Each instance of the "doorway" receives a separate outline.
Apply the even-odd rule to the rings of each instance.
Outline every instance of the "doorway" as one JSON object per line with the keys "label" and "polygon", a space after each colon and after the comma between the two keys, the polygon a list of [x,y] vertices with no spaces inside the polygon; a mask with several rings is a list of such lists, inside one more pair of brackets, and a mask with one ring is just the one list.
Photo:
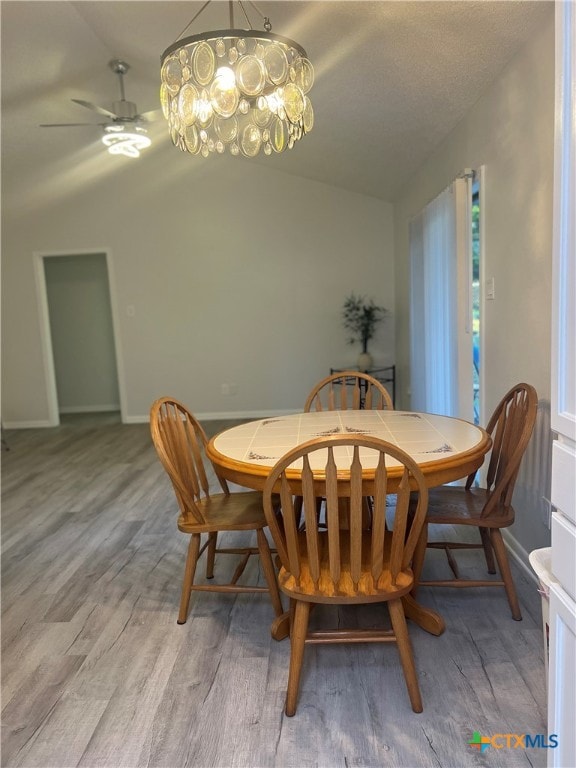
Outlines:
{"label": "doorway", "polygon": [[480,377],[480,359],[481,337],[480,331],[481,323],[480,282],[481,249],[480,230],[480,180],[479,175],[475,174],[472,183],[471,217],[472,259],[472,322],[473,384],[474,398],[473,402],[474,424],[480,424],[480,404],[481,400]]}
{"label": "doorway", "polygon": [[485,166],[481,165],[474,172],[471,190],[471,252],[472,264],[471,268],[472,288],[472,331],[474,419],[474,423],[485,426],[488,419],[485,411],[484,386],[485,335],[484,330],[485,321],[484,316],[485,300],[494,298],[493,290],[487,284],[485,270],[485,193],[486,189],[485,178]]}
{"label": "doorway", "polygon": [[409,233],[411,268],[411,363],[412,407],[418,410],[454,416],[482,424],[483,366],[482,329],[483,223],[483,167],[478,172],[467,168],[446,188],[411,219]]}
{"label": "doorway", "polygon": [[110,260],[108,252],[87,252],[36,254],[36,267],[49,406],[49,420],[52,425],[60,424],[60,414],[119,411],[123,414],[120,369],[111,290]]}

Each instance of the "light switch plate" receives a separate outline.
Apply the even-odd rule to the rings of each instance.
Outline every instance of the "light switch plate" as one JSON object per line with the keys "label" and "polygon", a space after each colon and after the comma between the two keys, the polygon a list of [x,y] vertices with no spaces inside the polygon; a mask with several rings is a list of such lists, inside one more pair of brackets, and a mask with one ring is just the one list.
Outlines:
{"label": "light switch plate", "polygon": [[495,296],[495,284],[494,277],[490,277],[485,282],[485,296],[486,300],[494,300]]}

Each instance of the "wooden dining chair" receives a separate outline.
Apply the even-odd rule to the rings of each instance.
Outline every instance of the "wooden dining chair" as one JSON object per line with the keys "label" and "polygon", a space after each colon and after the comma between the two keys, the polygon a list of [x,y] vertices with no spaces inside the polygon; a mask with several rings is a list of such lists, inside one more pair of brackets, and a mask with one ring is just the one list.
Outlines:
{"label": "wooden dining chair", "polygon": [[[537,413],[537,392],[531,385],[521,383],[509,390],[497,407],[486,428],[492,438],[493,444],[486,473],[486,488],[474,487],[475,472],[468,477],[465,486],[444,486],[430,491],[427,516],[421,539],[414,558],[414,569],[419,585],[439,587],[504,587],[514,620],[521,620],[521,613],[505,545],[500,530],[513,524],[515,516],[512,496],[521,461],[532,433]],[[501,579],[470,579],[462,578],[451,550],[483,548],[489,574],[496,574],[494,555],[500,572]],[[439,580],[420,580],[427,548],[445,550],[454,578]],[[460,541],[428,541],[428,527],[430,525],[471,526],[479,529],[480,543]]]}
{"label": "wooden dining chair", "polygon": [[[338,435],[316,438],[289,451],[274,466],[264,486],[264,510],[280,559],[279,583],[281,589],[290,599],[290,632],[291,652],[285,710],[287,716],[295,715],[305,644],[310,643],[396,642],[412,708],[416,712],[422,712],[422,703],[402,600],[413,589],[412,556],[425,518],[427,493],[424,476],[411,457],[394,445],[366,435]],[[392,629],[335,629],[308,631],[310,606],[317,603],[340,605],[361,604],[382,602],[388,605]],[[396,493],[396,512],[391,528],[386,521],[387,475],[386,460],[400,466],[401,478]],[[366,530],[362,524],[363,500],[368,495],[373,496],[373,518],[371,530]],[[319,495],[325,498],[327,509],[325,530],[317,524],[316,500]],[[304,529],[298,527],[295,506],[295,490],[303,497]],[[344,528],[341,524],[340,503],[342,497],[348,501],[349,520]],[[418,499],[413,517],[408,517],[411,486]],[[295,486],[295,471],[290,468],[296,461],[301,468],[301,485]],[[276,516],[274,492],[280,492],[281,515]],[[343,452],[346,457],[347,470],[341,467]]]}
{"label": "wooden dining chair", "polygon": [[356,371],[342,371],[331,375],[318,382],[313,388],[309,394],[304,407],[305,412],[311,411],[360,409],[393,410],[392,398],[383,384],[368,374]]}
{"label": "wooden dining chair", "polygon": [[[204,462],[204,453],[207,437],[201,425],[185,406],[176,400],[165,397],[154,401],[150,411],[150,423],[152,440],[160,460],[172,483],[179,507],[178,530],[190,536],[181,596],[178,623],[183,625],[187,618],[191,591],[248,592],[269,592],[276,616],[281,615],[283,610],[270,549],[264,530],[266,526],[261,492],[230,492],[226,481],[215,472],[222,492],[211,494]],[[216,553],[242,555],[230,582],[217,584],[195,584],[194,580],[198,559],[207,548],[206,579],[213,579]],[[256,531],[257,547],[219,548],[217,538],[220,531]],[[259,554],[267,587],[237,584],[251,555]],[[201,534],[207,534],[205,542],[201,547]]]}
{"label": "wooden dining chair", "polygon": [[[304,412],[330,410],[328,411],[353,409],[380,410],[394,410],[392,398],[382,383],[368,374],[353,370],[334,373],[318,382],[313,388],[309,394],[304,407]],[[366,528],[370,525],[370,508],[371,502],[368,497],[365,501],[364,524]],[[317,499],[317,514],[320,519],[322,515],[323,500]],[[346,505],[343,500],[340,505]]]}

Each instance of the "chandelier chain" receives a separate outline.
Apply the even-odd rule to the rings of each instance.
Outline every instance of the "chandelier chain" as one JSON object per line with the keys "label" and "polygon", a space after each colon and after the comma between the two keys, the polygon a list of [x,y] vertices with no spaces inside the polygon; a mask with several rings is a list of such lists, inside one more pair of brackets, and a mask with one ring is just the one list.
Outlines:
{"label": "chandelier chain", "polygon": [[[233,8],[234,2],[238,2],[250,30],[254,29],[245,8],[242,0],[229,0],[229,10],[230,28],[234,28],[234,13]],[[195,21],[212,1],[213,0],[207,0],[188,23],[174,39],[174,42],[181,38],[184,34],[192,25]],[[250,5],[263,20],[264,22],[264,28],[267,32],[271,32],[272,26],[269,17],[265,16],[252,0],[248,0]]]}
{"label": "chandelier chain", "polygon": [[249,28],[251,30],[253,29],[252,25],[243,4],[242,0],[238,0],[239,5],[243,13]]}
{"label": "chandelier chain", "polygon": [[173,42],[176,42],[184,34],[212,1],[213,0],[207,0],[204,4],[200,9],[188,23],[184,28],[176,37]]}
{"label": "chandelier chain", "polygon": [[[250,5],[254,8],[255,11],[259,14],[266,24],[266,23],[270,24],[270,23],[269,18],[264,15],[252,0],[248,0]],[[271,25],[270,25],[270,29],[265,30],[267,31],[271,31]]]}

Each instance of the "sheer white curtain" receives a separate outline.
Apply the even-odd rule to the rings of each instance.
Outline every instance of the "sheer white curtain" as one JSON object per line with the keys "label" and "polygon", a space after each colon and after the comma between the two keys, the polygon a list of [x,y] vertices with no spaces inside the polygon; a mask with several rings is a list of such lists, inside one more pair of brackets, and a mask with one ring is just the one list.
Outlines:
{"label": "sheer white curtain", "polygon": [[471,179],[463,178],[456,180],[421,211],[410,223],[411,291],[411,363],[412,409],[473,420],[472,340],[471,325]]}

